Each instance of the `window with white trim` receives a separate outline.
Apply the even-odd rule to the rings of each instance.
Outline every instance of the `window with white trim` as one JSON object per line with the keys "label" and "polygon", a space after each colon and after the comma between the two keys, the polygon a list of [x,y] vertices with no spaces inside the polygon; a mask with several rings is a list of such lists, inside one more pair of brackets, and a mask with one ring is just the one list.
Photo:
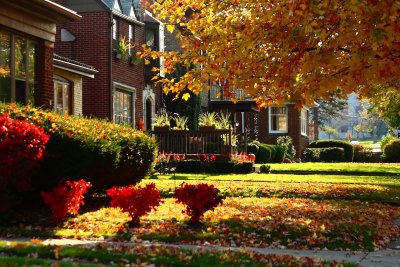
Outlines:
{"label": "window with white trim", "polygon": [[129,27],[129,41],[131,45],[130,45],[128,49],[129,53],[129,55],[132,55],[134,50],[135,49],[131,49],[133,48],[131,47],[135,40],[135,29],[134,25],[130,24]]}
{"label": "window with white trim", "polygon": [[288,119],[287,106],[281,106],[277,107],[269,107],[269,132],[272,133],[287,133],[288,131]]}
{"label": "window with white trim", "polygon": [[68,81],[60,77],[54,79],[54,111],[57,113],[66,115],[71,113],[72,108],[71,107],[71,83]]}
{"label": "window with white trim", "polygon": [[308,135],[307,132],[307,109],[302,108],[304,109],[301,110],[300,122],[301,128],[301,134],[306,136]]}
{"label": "window with white trim", "polygon": [[113,100],[114,108],[114,122],[120,124],[127,124],[133,126],[135,122],[134,120],[135,116],[135,107],[134,102],[136,98],[135,89],[131,87],[122,85],[115,82],[114,87],[114,96]]}
{"label": "window with white trim", "polygon": [[112,34],[114,49],[117,49],[118,45],[118,38],[119,30],[118,32],[119,25],[118,20],[114,18],[113,19]]}

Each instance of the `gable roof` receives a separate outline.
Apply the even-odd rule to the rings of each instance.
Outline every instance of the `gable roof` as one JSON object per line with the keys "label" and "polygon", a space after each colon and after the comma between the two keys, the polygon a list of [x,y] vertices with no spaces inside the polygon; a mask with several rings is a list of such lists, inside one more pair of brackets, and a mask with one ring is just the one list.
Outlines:
{"label": "gable roof", "polygon": [[[100,0],[113,14],[136,24],[143,26],[145,24],[138,20],[139,18],[137,13],[135,9],[137,8],[133,5],[136,4],[136,5],[140,2],[136,1],[133,4],[133,0]],[[117,3],[121,10],[116,9],[115,6]],[[132,15],[131,10],[135,11],[134,12],[132,17]]]}

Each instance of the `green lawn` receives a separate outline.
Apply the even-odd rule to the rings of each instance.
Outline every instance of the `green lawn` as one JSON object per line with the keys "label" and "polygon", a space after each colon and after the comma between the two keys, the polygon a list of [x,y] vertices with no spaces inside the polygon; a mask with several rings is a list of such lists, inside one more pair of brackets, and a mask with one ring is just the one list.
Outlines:
{"label": "green lawn", "polygon": [[278,182],[301,183],[333,183],[356,184],[390,185],[400,186],[400,176],[393,176],[351,175],[342,175],[338,174],[334,175],[318,174],[294,175],[296,174],[277,174],[273,173],[269,174],[260,174],[256,173],[244,174],[190,174],[178,173],[174,175],[170,174],[166,175],[154,175],[143,180],[147,180],[151,181],[158,180],[174,180],[178,183],[185,180],[192,180],[201,182],[214,181],[236,181],[251,182],[249,181],[258,182]]}
{"label": "green lawn", "polygon": [[376,174],[385,175],[397,175],[400,177],[400,163],[330,163],[308,162],[309,163],[291,164],[270,164],[272,172],[290,172],[294,174],[301,174],[305,172],[312,172],[316,173],[319,172],[323,173],[340,174],[344,174],[351,173],[361,175]]}

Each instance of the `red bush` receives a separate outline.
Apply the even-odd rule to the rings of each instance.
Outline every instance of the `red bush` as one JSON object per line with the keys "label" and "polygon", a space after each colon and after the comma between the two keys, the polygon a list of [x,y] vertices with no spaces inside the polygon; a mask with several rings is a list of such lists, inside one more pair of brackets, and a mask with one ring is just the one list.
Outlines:
{"label": "red bush", "polygon": [[7,114],[5,114],[0,116],[0,171],[0,190],[10,185],[14,186],[20,190],[25,190],[30,188],[30,180],[33,170],[38,167],[44,154],[45,146],[49,139],[49,135],[46,134],[43,129],[26,120],[14,120]]}
{"label": "red bush", "polygon": [[128,212],[131,219],[131,224],[135,225],[139,223],[140,217],[145,215],[152,210],[156,210],[156,207],[162,203],[161,198],[159,191],[155,188],[155,184],[151,183],[146,185],[145,187],[136,187],[132,185],[120,188],[114,187],[107,190],[107,195],[111,197],[111,206],[120,208],[124,212]]}
{"label": "red bush", "polygon": [[207,210],[214,210],[214,208],[223,203],[223,197],[218,196],[219,190],[212,185],[202,183],[195,185],[190,185],[183,182],[180,187],[176,189],[175,194],[176,202],[185,204],[187,207],[183,212],[191,217],[189,223],[194,224],[199,223],[201,218]]}
{"label": "red bush", "polygon": [[67,181],[64,183],[60,182],[58,186],[49,192],[41,192],[41,195],[45,204],[49,205],[52,212],[51,220],[56,223],[62,222],[66,218],[68,214],[74,215],[77,214],[81,205],[84,205],[84,195],[89,190],[87,189],[91,187],[91,183],[82,179],[78,181]]}

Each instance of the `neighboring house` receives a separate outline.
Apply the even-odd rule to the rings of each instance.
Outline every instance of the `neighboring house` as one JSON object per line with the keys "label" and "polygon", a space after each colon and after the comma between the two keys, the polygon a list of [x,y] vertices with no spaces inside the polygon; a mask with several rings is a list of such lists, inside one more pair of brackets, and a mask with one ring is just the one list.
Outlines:
{"label": "neighboring house", "polygon": [[145,42],[145,13],[138,0],[54,0],[58,3],[77,12],[83,17],[77,22],[58,25],[55,52],[61,56],[89,64],[95,68],[98,72],[95,79],[84,77],[83,82],[83,115],[109,119],[117,123],[129,124],[134,127],[139,119],[149,122],[147,126],[151,127],[152,118],[159,106],[156,100],[160,98],[159,89],[155,88],[149,79],[145,79],[145,68],[143,63],[131,61],[135,54],[135,50],[130,47],[128,52],[129,58],[119,58],[121,39],[134,43],[139,46]]}
{"label": "neighboring house", "polygon": [[235,96],[239,101],[233,103],[229,97],[224,97],[220,87],[213,87],[210,91],[208,97],[208,107],[210,111],[223,112],[230,112],[232,115],[232,124],[235,128],[235,132],[241,135],[242,138],[247,137],[247,140],[257,140],[262,143],[275,144],[278,137],[283,136],[289,136],[293,139],[293,143],[297,152],[296,156],[300,158],[302,153],[309,143],[309,138],[310,130],[308,124],[309,118],[309,108],[305,106],[299,111],[294,104],[289,103],[276,107],[269,107],[265,109],[258,109],[255,101],[251,97],[246,97],[241,89],[234,90]]}
{"label": "neighboring house", "polygon": [[97,71],[91,66],[60,56],[55,54],[53,59],[54,71],[53,81],[54,85],[54,111],[63,114],[69,114],[79,116],[83,115],[82,108],[83,77],[89,78],[93,79]]}
{"label": "neighboring house", "polygon": [[[57,73],[61,74],[53,65],[54,41],[55,43],[56,27],[56,23],[65,23],[79,20],[80,16],[68,9],[47,0],[18,0],[8,1],[0,0],[0,101],[9,102],[17,102],[23,104],[32,104],[46,108],[53,109],[55,103],[53,78]],[[71,69],[66,68],[62,71],[66,76],[71,74]],[[71,95],[69,100],[73,105],[75,96]],[[84,72],[78,74],[75,78],[78,81]]]}

